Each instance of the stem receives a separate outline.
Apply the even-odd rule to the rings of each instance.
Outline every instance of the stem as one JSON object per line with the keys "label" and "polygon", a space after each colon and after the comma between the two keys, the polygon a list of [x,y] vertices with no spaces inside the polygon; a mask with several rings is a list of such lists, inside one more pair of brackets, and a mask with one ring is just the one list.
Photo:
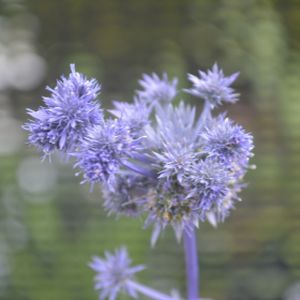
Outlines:
{"label": "stem", "polygon": [[155,162],[154,160],[144,154],[140,153],[135,153],[131,155],[132,158],[146,164]]}
{"label": "stem", "polygon": [[156,174],[150,169],[148,169],[133,163],[129,161],[122,161],[123,166],[124,166],[133,171],[144,176],[151,178],[155,178]]}
{"label": "stem", "polygon": [[152,299],[157,300],[174,300],[174,298],[149,287],[143,285],[134,281],[129,280],[127,284],[132,288],[144,295]]}
{"label": "stem", "polygon": [[188,232],[184,231],[184,247],[186,264],[187,286],[187,300],[196,300],[199,298],[198,289],[199,276],[198,271],[197,244],[195,230],[193,229],[193,230]]}
{"label": "stem", "polygon": [[201,114],[199,119],[198,120],[196,127],[199,131],[205,124],[206,120],[210,118],[211,116],[211,105],[208,100],[205,100],[204,106]]}

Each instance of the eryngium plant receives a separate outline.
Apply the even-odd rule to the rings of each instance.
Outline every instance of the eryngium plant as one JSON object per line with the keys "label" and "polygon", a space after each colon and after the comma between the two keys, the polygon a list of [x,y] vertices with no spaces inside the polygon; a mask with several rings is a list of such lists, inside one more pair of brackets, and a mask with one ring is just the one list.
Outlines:
{"label": "eryngium plant", "polygon": [[[104,113],[97,100],[101,88],[94,78],[90,80],[76,71],[73,64],[68,78],[62,77],[54,88],[48,88],[50,96],[44,98],[44,105],[35,111],[27,110],[31,118],[23,127],[29,134],[28,142],[41,150],[44,159],[55,151],[60,151],[73,158],[75,167],[82,176],[82,183],[100,184],[103,192],[104,206],[108,214],[124,215],[130,217],[145,216],[145,227],[153,225],[151,244],[155,244],[162,230],[169,226],[173,228],[178,241],[183,237],[186,261],[188,300],[199,300],[198,264],[195,231],[200,222],[208,221],[214,226],[224,221],[239,200],[239,193],[245,186],[243,179],[250,166],[248,161],[253,155],[253,137],[240,126],[236,124],[224,114],[212,115],[213,109],[225,102],[235,103],[239,96],[230,85],[237,79],[238,73],[226,77],[216,64],[207,73],[199,71],[199,77],[188,74],[192,87],[183,91],[204,100],[202,113],[198,117],[195,108],[182,101],[174,101],[178,94],[177,79],[169,80],[167,73],[160,78],[157,74],[145,75],[139,81],[140,89],[136,91],[133,102],[127,103],[114,101],[112,109]],[[162,300],[180,299],[178,295],[166,295],[138,283],[134,279],[134,273],[142,270],[143,266],[131,267],[126,248],[120,248],[114,254],[107,252],[105,258],[94,258],[90,265],[97,273],[95,280],[95,287],[99,292],[100,299],[115,300],[120,290],[135,298],[139,292],[153,299]]]}

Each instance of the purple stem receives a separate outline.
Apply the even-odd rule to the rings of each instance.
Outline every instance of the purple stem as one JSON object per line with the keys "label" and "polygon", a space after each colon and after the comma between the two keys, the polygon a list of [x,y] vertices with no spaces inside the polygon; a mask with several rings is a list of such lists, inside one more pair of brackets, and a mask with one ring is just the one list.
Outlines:
{"label": "purple stem", "polygon": [[207,99],[204,104],[202,112],[199,119],[198,120],[196,127],[199,130],[205,126],[207,120],[211,118],[211,112],[212,108],[211,105]]}
{"label": "purple stem", "polygon": [[129,280],[128,285],[136,291],[154,300],[174,300],[174,298],[173,297],[160,292],[149,287],[143,285],[134,281]]}
{"label": "purple stem", "polygon": [[198,268],[197,245],[195,230],[193,229],[192,231],[184,232],[184,247],[186,264],[187,286],[187,300],[198,300],[199,298],[199,292],[198,287],[199,279]]}
{"label": "purple stem", "polygon": [[124,166],[133,171],[144,176],[151,178],[155,178],[156,174],[150,169],[136,164],[129,161],[123,160],[125,161],[122,161],[123,166]]}

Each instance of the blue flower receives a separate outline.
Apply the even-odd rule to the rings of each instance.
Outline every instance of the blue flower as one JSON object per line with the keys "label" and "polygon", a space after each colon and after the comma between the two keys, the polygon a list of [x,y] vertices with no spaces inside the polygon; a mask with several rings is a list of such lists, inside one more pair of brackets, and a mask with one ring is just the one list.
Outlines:
{"label": "blue flower", "polygon": [[94,79],[89,80],[75,71],[75,66],[71,64],[71,73],[68,78],[63,77],[57,82],[57,86],[54,89],[48,88],[52,96],[44,98],[45,107],[41,107],[36,111],[28,109],[28,114],[33,118],[22,127],[29,132],[29,136],[28,141],[40,150],[44,152],[44,155],[50,154],[55,150],[60,150],[64,152],[69,152],[75,149],[85,136],[89,128],[101,123],[103,118],[103,114],[97,102],[95,101],[100,91],[100,87]]}
{"label": "blue flower", "polygon": [[187,198],[190,199],[191,204],[193,209],[197,211],[201,220],[204,221],[206,220],[206,214],[210,211],[216,208],[220,209],[225,197],[227,196],[232,179],[230,173],[223,164],[210,158],[207,158],[193,165],[187,173],[186,177],[187,185],[189,186]]}
{"label": "blue flower", "polygon": [[146,139],[148,148],[149,150],[152,147],[156,148],[155,152],[160,153],[160,150],[165,147],[167,148],[171,148],[176,145],[180,147],[186,146],[187,147],[194,146],[194,144],[198,138],[198,131],[195,124],[196,120],[196,108],[185,104],[181,101],[178,106],[174,106],[170,104],[162,106],[158,104],[155,109],[155,122],[154,122],[145,128]]}
{"label": "blue flower", "polygon": [[143,134],[143,130],[146,125],[150,123],[149,117],[151,112],[151,110],[147,104],[143,101],[137,98],[136,98],[133,103],[128,103],[124,102],[114,101],[114,109],[109,110],[114,116],[122,120],[129,128],[130,132],[133,136],[138,137]]}
{"label": "blue flower", "polygon": [[248,166],[249,160],[253,155],[252,151],[254,147],[253,144],[253,138],[251,134],[245,132],[245,130],[239,125],[234,124],[230,119],[225,117],[225,115],[220,115],[219,117],[211,121],[205,129],[200,133],[200,137],[203,150],[211,157],[218,159],[228,166],[233,165],[241,167]]}
{"label": "blue flower", "polygon": [[176,78],[171,81],[169,81],[167,74],[163,73],[161,80],[157,74],[153,73],[152,76],[144,74],[142,78],[139,82],[143,90],[137,91],[137,95],[143,100],[149,103],[161,102],[162,103],[168,103],[172,101],[175,97],[177,93],[177,86],[178,80]]}
{"label": "blue flower", "polygon": [[169,181],[173,179],[177,181],[178,183],[183,184],[185,179],[187,170],[199,159],[199,154],[194,151],[193,147],[186,147],[186,145],[173,145],[173,147],[168,147],[169,149],[160,153],[154,153],[157,158],[157,161],[161,166],[159,173],[158,171],[159,177],[157,178],[162,179],[164,178]]}
{"label": "blue flower", "polygon": [[189,89],[185,89],[186,92],[197,97],[199,97],[209,102],[212,108],[217,106],[224,102],[235,103],[238,99],[239,94],[235,93],[235,91],[230,86],[236,79],[240,73],[235,73],[227,77],[224,76],[223,71],[219,68],[217,64],[214,64],[212,70],[208,70],[207,73],[199,70],[199,77],[195,76],[191,74],[188,74],[188,79],[193,83],[193,87]]}
{"label": "blue flower", "polygon": [[79,167],[83,175],[83,183],[88,182],[92,184],[99,182],[104,182],[112,187],[116,175],[122,166],[124,166],[126,160],[138,149],[139,141],[135,139],[131,136],[127,126],[120,120],[107,120],[104,124],[92,128],[88,131],[85,139],[81,144],[80,150],[73,155],[76,156],[77,160],[75,167]]}
{"label": "blue flower", "polygon": [[134,274],[146,268],[141,265],[135,266],[131,266],[131,260],[128,255],[126,248],[121,248],[112,253],[106,252],[104,258],[94,257],[92,261],[89,265],[97,274],[95,277],[95,288],[99,293],[99,299],[103,300],[107,298],[110,300],[115,300],[120,292],[124,292],[135,299],[137,296],[136,290],[130,286],[129,282],[134,278]]}

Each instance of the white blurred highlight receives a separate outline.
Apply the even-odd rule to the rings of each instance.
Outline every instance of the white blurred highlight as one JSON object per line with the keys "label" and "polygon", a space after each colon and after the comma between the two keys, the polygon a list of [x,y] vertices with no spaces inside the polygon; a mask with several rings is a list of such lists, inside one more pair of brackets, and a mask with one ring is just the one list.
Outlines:
{"label": "white blurred highlight", "polygon": [[45,62],[42,57],[34,53],[19,53],[15,58],[10,60],[9,64],[9,68],[7,70],[8,81],[11,87],[20,90],[30,90],[38,86],[43,78],[46,71],[46,66]]}
{"label": "white blurred highlight", "polygon": [[35,18],[29,14],[22,14],[14,18],[10,19],[0,16],[0,90],[13,89],[24,91],[32,90],[38,86],[42,81],[46,73],[46,62],[41,56],[37,54],[34,45],[35,32],[34,31],[35,23]]}
{"label": "white blurred highlight", "polygon": [[24,139],[23,137],[23,133],[21,129],[21,125],[18,121],[11,117],[6,113],[0,111],[0,155],[7,155],[15,153],[19,150],[22,144]]}
{"label": "white blurred highlight", "polygon": [[[46,162],[42,163],[39,158],[25,158],[21,163],[17,171],[17,180],[20,187],[25,191],[29,193],[36,194],[40,194],[47,193],[53,190],[57,183],[57,173],[56,169],[53,165]],[[43,197],[38,197],[39,200],[43,199]],[[35,200],[35,197],[31,198]]]}
{"label": "white blurred highlight", "polygon": [[284,294],[283,299],[284,300],[300,300],[300,281],[299,281],[297,282],[296,282],[287,288],[287,289]]}

